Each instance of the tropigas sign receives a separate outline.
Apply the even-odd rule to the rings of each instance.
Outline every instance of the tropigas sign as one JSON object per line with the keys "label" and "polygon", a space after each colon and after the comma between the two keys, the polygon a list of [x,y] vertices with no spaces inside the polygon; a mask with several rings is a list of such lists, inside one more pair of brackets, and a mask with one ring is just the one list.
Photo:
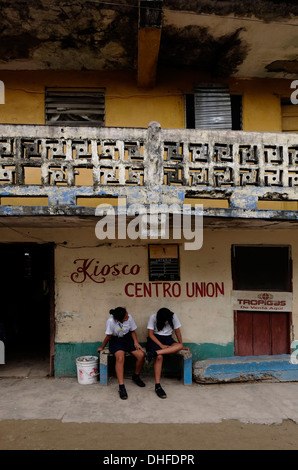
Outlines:
{"label": "tropigas sign", "polygon": [[292,293],[288,292],[281,292],[247,291],[233,291],[232,296],[232,303],[234,310],[253,311],[265,311],[288,312],[292,311]]}

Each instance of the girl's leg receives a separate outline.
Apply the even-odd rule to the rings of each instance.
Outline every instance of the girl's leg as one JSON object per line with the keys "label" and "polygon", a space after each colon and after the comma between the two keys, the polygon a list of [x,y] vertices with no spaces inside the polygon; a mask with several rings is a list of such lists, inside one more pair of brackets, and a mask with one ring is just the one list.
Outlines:
{"label": "girl's leg", "polygon": [[154,365],[155,381],[155,391],[159,398],[166,398],[167,396],[165,392],[161,386],[160,381],[162,368],[163,360],[163,355],[157,355],[155,359]]}
{"label": "girl's leg", "polygon": [[168,354],[173,354],[178,352],[183,349],[183,345],[175,342],[167,347],[162,349],[151,349],[151,347],[152,341],[151,344],[149,342],[149,348],[147,345],[146,361],[146,363],[150,363],[150,361],[154,358]]}
{"label": "girl's leg", "polygon": [[124,383],[124,368],[125,356],[125,352],[121,350],[115,352],[115,370],[119,385],[123,385]]}
{"label": "girl's leg", "polygon": [[158,384],[160,383],[161,374],[163,361],[163,357],[162,355],[158,355],[155,360],[154,365],[154,371],[155,379],[155,383]]}
{"label": "girl's leg", "polygon": [[158,396],[159,397],[165,399],[167,396],[165,392],[161,386],[160,383],[161,374],[163,361],[163,355],[169,354],[173,354],[179,352],[183,347],[183,345],[179,343],[173,343],[173,344],[169,346],[166,348],[160,349],[156,351],[156,356],[154,365],[155,379],[155,391]]}
{"label": "girl's leg", "polygon": [[137,375],[139,375],[141,371],[144,364],[144,359],[145,355],[143,351],[141,350],[135,350],[130,352],[136,358],[135,373]]}
{"label": "girl's leg", "polygon": [[132,377],[133,382],[137,384],[137,385],[141,387],[145,387],[145,383],[141,380],[140,375],[139,375],[142,369],[144,363],[145,353],[142,351],[144,350],[133,350],[135,351],[130,351],[132,355],[136,358],[135,372]]}
{"label": "girl's leg", "polygon": [[179,343],[173,343],[173,344],[164,349],[160,349],[156,351],[157,355],[173,354],[178,352],[183,349],[183,345]]}

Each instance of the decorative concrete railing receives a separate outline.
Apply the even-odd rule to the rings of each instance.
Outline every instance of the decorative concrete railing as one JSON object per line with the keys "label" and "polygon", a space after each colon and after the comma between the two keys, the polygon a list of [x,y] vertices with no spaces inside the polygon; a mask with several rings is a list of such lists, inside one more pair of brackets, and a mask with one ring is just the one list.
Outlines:
{"label": "decorative concrete railing", "polygon": [[[124,196],[143,203],[153,198],[158,201],[173,199],[182,203],[185,197],[200,197],[227,198],[231,207],[256,208],[257,199],[298,200],[298,134],[264,133],[233,131],[207,131],[180,129],[162,129],[158,123],[152,121],[147,129],[131,128],[58,127],[23,125],[0,125],[0,196],[22,195],[37,196],[48,195],[50,205],[76,205],[76,196]],[[88,185],[79,185],[76,180],[82,170],[90,172],[92,182]],[[33,185],[27,183],[27,176],[33,167],[39,175]]]}

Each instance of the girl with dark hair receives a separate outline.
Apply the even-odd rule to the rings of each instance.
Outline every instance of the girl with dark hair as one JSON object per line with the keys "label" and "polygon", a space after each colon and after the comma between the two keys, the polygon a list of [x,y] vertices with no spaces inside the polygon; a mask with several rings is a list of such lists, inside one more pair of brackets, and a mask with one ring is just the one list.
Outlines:
{"label": "girl with dark hair", "polygon": [[[181,324],[176,314],[165,308],[160,308],[156,314],[151,315],[147,325],[148,331],[148,335],[146,349],[147,350],[146,357],[146,362],[148,363],[153,359],[155,359],[154,365],[155,385],[155,391],[159,398],[166,398],[167,396],[160,384],[160,380],[163,361],[163,355],[176,353],[183,349],[185,350],[189,350],[189,348],[184,346],[180,329]],[[173,330],[175,332],[178,342],[173,339],[172,334]]]}
{"label": "girl with dark hair", "polygon": [[144,363],[144,352],[137,339],[136,333],[135,331],[137,327],[131,315],[122,307],[118,307],[110,310],[110,318],[107,320],[106,325],[105,337],[101,346],[97,349],[97,353],[103,350],[109,342],[109,350],[115,357],[115,370],[119,385],[119,394],[121,399],[127,399],[128,397],[124,382],[124,372],[125,352],[129,352],[136,358],[135,373],[132,377],[132,379],[139,387],[144,387],[145,383],[141,379],[139,375]]}

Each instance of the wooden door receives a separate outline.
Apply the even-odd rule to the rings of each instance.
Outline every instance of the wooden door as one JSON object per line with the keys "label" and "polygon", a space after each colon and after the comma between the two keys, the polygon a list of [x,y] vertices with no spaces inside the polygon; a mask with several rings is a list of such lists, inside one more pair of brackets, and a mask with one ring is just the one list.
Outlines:
{"label": "wooden door", "polygon": [[289,327],[290,313],[241,312],[237,311],[237,327],[235,341],[235,351],[236,355],[243,356],[274,355],[285,354],[289,352]]}
{"label": "wooden door", "polygon": [[[290,292],[292,290],[291,273],[291,264],[289,247],[273,246],[240,246],[232,251],[233,283],[234,289],[253,291],[261,290]],[[290,350],[290,334],[291,312],[236,311],[234,316],[235,322],[235,354],[241,356],[277,355],[282,354],[289,354]]]}

